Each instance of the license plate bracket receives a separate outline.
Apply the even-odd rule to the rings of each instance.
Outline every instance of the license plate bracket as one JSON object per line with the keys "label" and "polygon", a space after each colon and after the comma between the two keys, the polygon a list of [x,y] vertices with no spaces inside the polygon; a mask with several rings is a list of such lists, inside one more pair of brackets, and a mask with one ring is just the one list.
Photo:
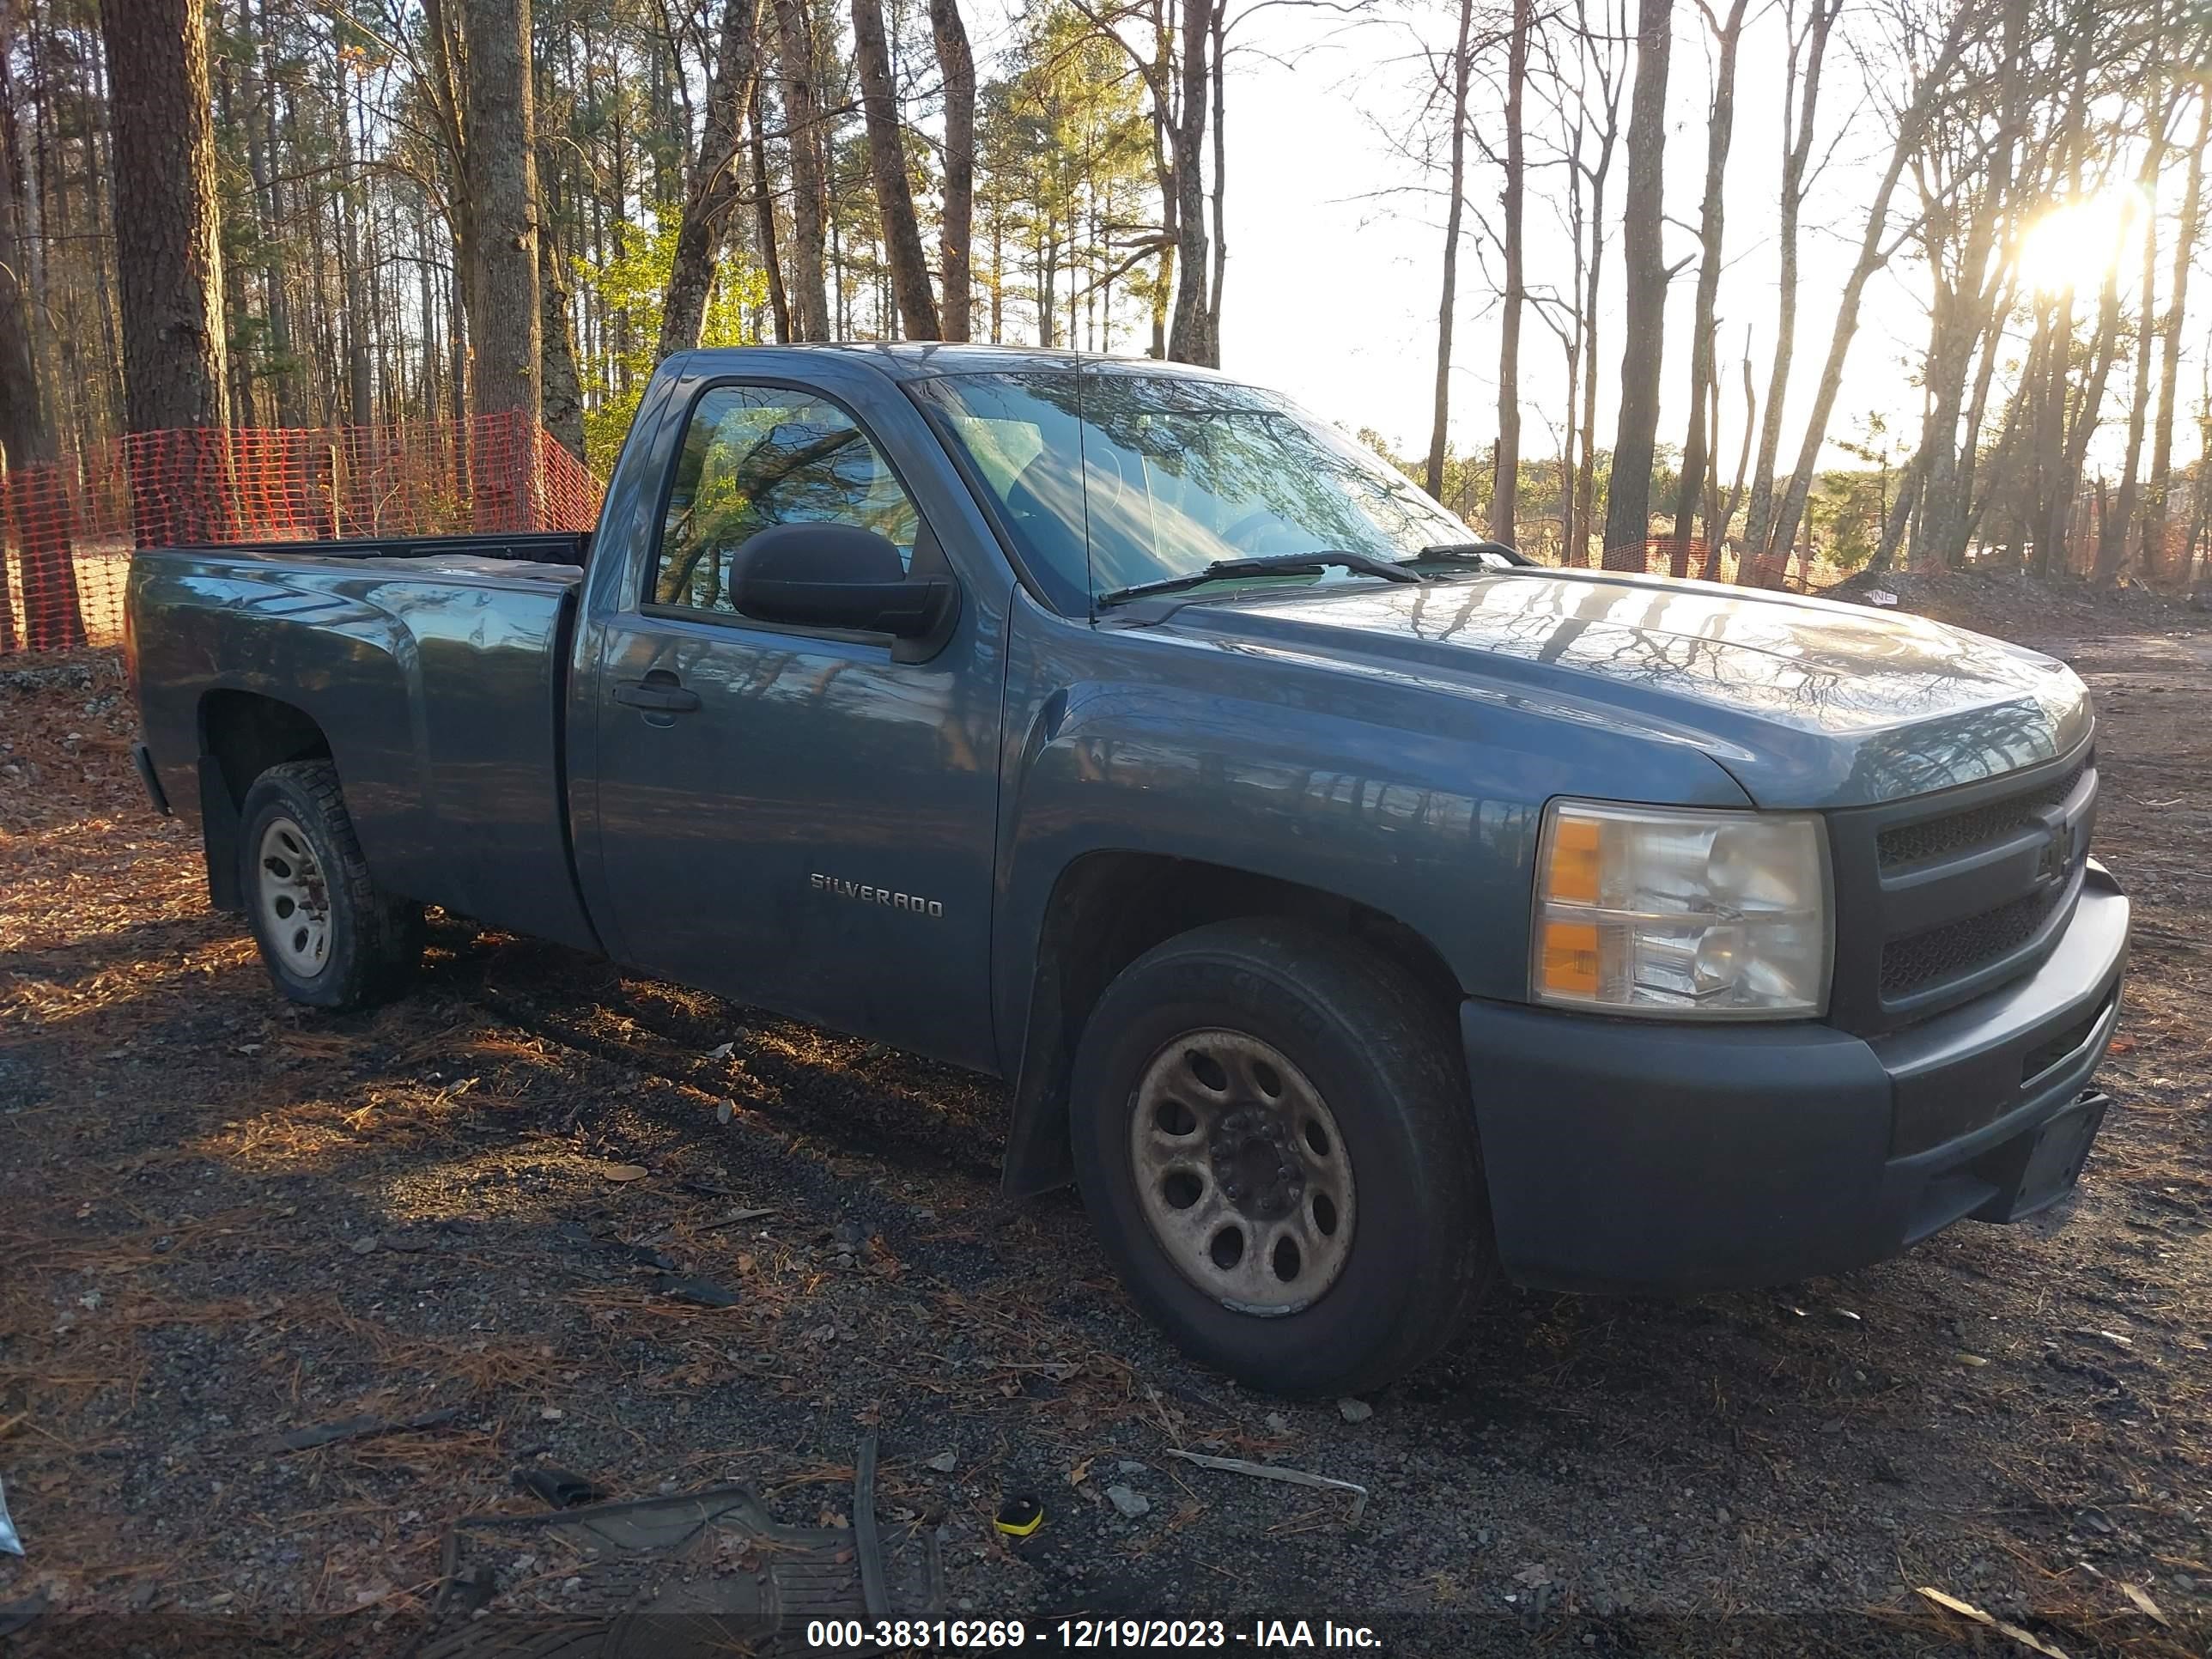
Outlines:
{"label": "license plate bracket", "polygon": [[1990,1171],[2000,1194],[1977,1213],[1978,1218],[1998,1222],[2023,1220],[2057,1202],[2075,1188],[2111,1102],[2102,1092],[2087,1091],[2035,1131],[2002,1150],[2008,1170]]}

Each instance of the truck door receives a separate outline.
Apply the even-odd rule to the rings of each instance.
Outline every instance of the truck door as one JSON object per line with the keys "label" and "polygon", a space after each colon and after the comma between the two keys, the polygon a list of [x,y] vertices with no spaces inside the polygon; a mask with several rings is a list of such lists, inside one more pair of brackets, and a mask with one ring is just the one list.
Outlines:
{"label": "truck door", "polygon": [[951,639],[927,661],[898,662],[887,638],[758,622],[731,606],[726,577],[730,555],[758,530],[797,521],[855,524],[934,563],[979,520],[949,509],[942,459],[909,406],[890,449],[843,403],[805,387],[725,379],[681,392],[667,486],[645,555],[630,564],[633,587],[596,625],[597,877],[617,953],[641,968],[735,999],[967,1065],[993,1067],[988,953],[1001,688],[1003,599],[968,591]]}

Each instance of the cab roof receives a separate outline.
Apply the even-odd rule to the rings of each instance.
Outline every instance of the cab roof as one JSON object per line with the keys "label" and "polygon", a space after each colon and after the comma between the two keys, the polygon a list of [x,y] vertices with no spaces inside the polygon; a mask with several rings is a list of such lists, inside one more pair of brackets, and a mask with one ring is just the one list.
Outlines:
{"label": "cab roof", "polygon": [[702,349],[701,356],[742,359],[755,353],[787,352],[827,355],[869,364],[895,380],[904,382],[961,374],[1071,373],[1078,370],[1226,382],[1231,379],[1212,369],[1148,357],[1133,357],[1031,347],[927,342],[838,343]]}

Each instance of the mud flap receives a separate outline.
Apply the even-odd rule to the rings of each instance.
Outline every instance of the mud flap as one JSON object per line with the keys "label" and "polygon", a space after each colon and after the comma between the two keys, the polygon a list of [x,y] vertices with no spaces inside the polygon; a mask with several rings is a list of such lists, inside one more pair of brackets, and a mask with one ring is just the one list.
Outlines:
{"label": "mud flap", "polygon": [[239,803],[233,794],[219,759],[212,754],[202,754],[198,769],[202,832],[210,906],[217,911],[244,914],[246,902],[238,870],[238,843],[240,832]]}

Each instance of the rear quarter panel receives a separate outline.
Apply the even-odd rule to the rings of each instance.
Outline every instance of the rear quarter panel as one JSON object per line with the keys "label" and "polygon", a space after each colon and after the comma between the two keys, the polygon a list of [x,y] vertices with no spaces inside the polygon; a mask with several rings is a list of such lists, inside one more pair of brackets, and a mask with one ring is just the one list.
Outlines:
{"label": "rear quarter panel", "polygon": [[228,690],[260,694],[301,710],[325,735],[365,857],[381,886],[484,921],[590,949],[597,945],[574,891],[562,799],[561,693],[574,584],[545,577],[426,573],[400,562],[243,551],[161,550],[134,559],[129,599],[136,629],[144,733],[168,798],[184,810],[196,803],[210,693]]}

